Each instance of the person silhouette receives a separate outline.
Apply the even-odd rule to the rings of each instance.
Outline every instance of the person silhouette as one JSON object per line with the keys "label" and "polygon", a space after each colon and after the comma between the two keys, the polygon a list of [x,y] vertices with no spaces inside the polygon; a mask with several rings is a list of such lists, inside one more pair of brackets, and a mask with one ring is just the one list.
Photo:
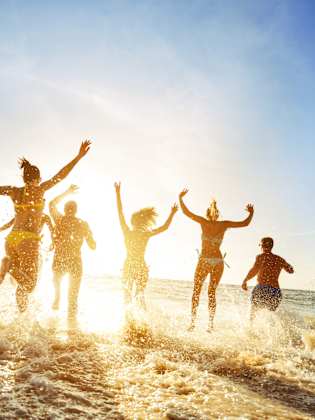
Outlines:
{"label": "person silhouette", "polygon": [[246,276],[242,284],[242,289],[247,291],[247,282],[256,276],[258,283],[253,289],[251,297],[251,303],[250,320],[253,321],[256,316],[257,311],[264,308],[275,312],[282,300],[282,293],[279,284],[279,277],[282,269],[291,274],[294,273],[294,268],[281,257],[272,253],[274,242],[272,238],[268,237],[261,238],[260,246],[263,252],[256,257],[255,263]]}
{"label": "person silhouette", "polygon": [[77,210],[77,203],[74,201],[67,201],[64,206],[64,215],[57,210],[57,205],[67,196],[74,193],[78,190],[77,186],[71,185],[66,191],[58,196],[49,203],[49,208],[50,214],[55,224],[54,235],[54,256],[52,270],[53,268],[53,280],[55,291],[55,298],[52,308],[58,311],[60,300],[60,287],[62,278],[69,273],[68,308],[68,319],[75,320],[77,315],[78,305],[78,299],[82,277],[83,268],[82,263],[81,248],[85,240],[90,249],[95,250],[96,244],[91,230],[87,222],[80,219],[76,216]]}
{"label": "person silhouette", "polygon": [[135,297],[136,301],[142,309],[146,309],[144,293],[148,280],[149,272],[148,267],[145,261],[145,253],[148,242],[150,238],[163,232],[168,229],[178,208],[176,204],[172,206],[171,211],[165,223],[158,228],[152,229],[153,224],[154,226],[157,213],[153,207],[144,208],[132,214],[131,221],[131,229],[127,224],[123,212],[120,189],[122,188],[120,183],[115,183],[117,206],[120,224],[124,237],[127,254],[123,268],[124,294],[125,304],[132,303],[133,290],[135,287]]}
{"label": "person silhouette", "polygon": [[62,169],[53,177],[47,181],[41,182],[41,176],[39,168],[33,165],[23,157],[20,162],[20,166],[23,171],[24,187],[4,186],[0,186],[0,195],[9,196],[14,203],[15,213],[14,224],[10,233],[7,237],[5,243],[6,256],[9,258],[9,272],[18,284],[16,291],[16,300],[19,311],[23,312],[27,309],[28,301],[28,296],[34,289],[36,285],[38,277],[40,234],[43,212],[45,203],[44,198],[45,193],[65,178],[82,158],[86,155],[90,148],[90,141],[84,141],[81,145],[79,152],[75,158]]}
{"label": "person silhouette", "polygon": [[227,229],[232,228],[241,228],[249,225],[252,219],[254,212],[253,205],[248,204],[246,209],[249,213],[248,217],[241,221],[237,221],[219,220],[219,212],[216,201],[214,199],[206,213],[206,217],[199,216],[191,212],[184,203],[183,198],[189,191],[185,188],[179,195],[179,200],[181,208],[184,214],[195,222],[199,223],[202,231],[202,247],[197,266],[195,270],[192,300],[191,323],[188,329],[190,332],[195,328],[195,324],[199,302],[201,290],[206,277],[210,274],[210,280],[208,288],[208,303],[209,317],[208,332],[212,331],[216,308],[216,289],[220,282],[224,269],[224,258],[221,252],[220,247]]}

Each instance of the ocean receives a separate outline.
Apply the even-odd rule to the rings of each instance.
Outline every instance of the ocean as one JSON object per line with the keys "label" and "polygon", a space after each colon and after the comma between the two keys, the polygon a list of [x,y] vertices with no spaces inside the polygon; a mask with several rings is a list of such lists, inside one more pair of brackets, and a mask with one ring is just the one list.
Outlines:
{"label": "ocean", "polygon": [[66,305],[67,279],[63,285],[63,305],[60,312],[50,310],[52,299],[51,278],[42,278],[31,300],[29,311],[20,317],[17,313],[14,298],[14,287],[8,278],[0,287],[0,419],[248,419],[315,419],[315,292],[285,289],[283,302],[277,314],[261,311],[252,329],[248,323],[249,295],[236,286],[220,285],[217,294],[217,314],[213,333],[207,333],[207,309],[206,286],[202,295],[196,330],[188,333],[192,282],[182,281],[150,280],[146,294],[148,310],[144,313],[131,306],[126,319],[122,298],[121,280],[111,277],[85,278],[82,284],[77,328],[69,328],[66,321]]}

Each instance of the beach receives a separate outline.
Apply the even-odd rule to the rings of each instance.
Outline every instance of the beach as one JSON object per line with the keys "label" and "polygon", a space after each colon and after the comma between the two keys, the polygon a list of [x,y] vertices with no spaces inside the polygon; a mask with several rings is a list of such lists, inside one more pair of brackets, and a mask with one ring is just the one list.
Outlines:
{"label": "beach", "polygon": [[305,419],[315,417],[315,394],[314,311],[315,293],[306,291],[284,291],[284,301],[277,315],[261,311],[253,331],[248,324],[248,295],[235,286],[222,285],[218,291],[218,309],[213,334],[206,333],[206,296],[203,294],[197,328],[192,334],[186,331],[189,320],[191,283],[182,281],[151,280],[147,292],[148,314],[140,313],[136,308],[129,308],[129,318],[125,320],[120,280],[112,277],[84,278],[81,294],[78,327],[69,329],[66,320],[66,298],[59,314],[50,309],[50,283],[42,279],[37,291],[32,298],[29,313],[18,317],[14,304],[14,288],[8,279],[1,287],[0,333],[1,411],[0,418],[61,419],[93,419],[97,418],[128,419],[286,418]]}

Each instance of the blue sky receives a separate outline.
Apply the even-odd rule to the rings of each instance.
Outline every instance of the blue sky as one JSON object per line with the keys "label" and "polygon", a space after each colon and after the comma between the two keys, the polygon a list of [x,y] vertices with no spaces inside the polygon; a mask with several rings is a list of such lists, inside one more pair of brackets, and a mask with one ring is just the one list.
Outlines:
{"label": "blue sky", "polygon": [[[257,246],[260,236],[272,234],[277,242],[276,250],[296,266],[296,276],[283,276],[283,287],[314,288],[313,243],[315,239],[314,159],[313,153],[315,73],[314,32],[315,3],[311,1],[209,1],[78,1],[72,2],[2,1],[0,5],[0,124],[3,149],[0,158],[3,184],[20,182],[16,159],[23,154],[40,166],[44,177],[52,174],[73,156],[81,140],[87,137],[94,141],[91,153],[55,193],[75,182],[81,185],[80,201],[82,214],[97,232],[99,247],[96,256],[88,256],[86,271],[96,266],[105,272],[118,272],[124,257],[123,243],[117,223],[112,185],[114,180],[121,179],[127,215],[144,205],[156,205],[162,221],[181,188],[187,186],[191,189],[186,201],[192,210],[203,214],[211,198],[217,198],[223,218],[238,219],[245,217],[244,207],[247,202],[254,202],[256,209],[253,225],[247,229],[227,233],[223,247],[232,269],[225,271],[223,282],[240,283],[258,250]],[[190,279],[193,274],[200,234],[197,226],[179,213],[171,230],[150,244],[148,258],[153,276]],[[4,221],[13,212],[6,198],[2,198],[3,210],[0,219]]]}

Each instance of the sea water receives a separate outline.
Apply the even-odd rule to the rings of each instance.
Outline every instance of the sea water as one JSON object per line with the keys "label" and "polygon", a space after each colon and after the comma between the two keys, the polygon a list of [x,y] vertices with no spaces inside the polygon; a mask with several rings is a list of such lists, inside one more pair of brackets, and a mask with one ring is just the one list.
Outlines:
{"label": "sea water", "polygon": [[284,299],[277,314],[261,310],[252,328],[248,322],[249,294],[242,291],[240,287],[223,285],[217,291],[217,312],[213,333],[207,333],[207,307],[206,286],[203,292],[195,332],[188,332],[192,283],[183,281],[151,280],[146,291],[147,313],[130,306],[125,316],[120,278],[105,277],[85,278],[82,283],[78,321],[76,327],[66,322],[67,282],[65,278],[62,307],[58,313],[50,309],[53,298],[50,278],[42,279],[31,299],[29,311],[21,317],[17,314],[14,297],[15,286],[7,278],[0,289],[0,419],[20,418],[41,419],[211,419],[250,419],[267,418],[306,419],[315,417],[315,293],[309,291],[283,290]]}

